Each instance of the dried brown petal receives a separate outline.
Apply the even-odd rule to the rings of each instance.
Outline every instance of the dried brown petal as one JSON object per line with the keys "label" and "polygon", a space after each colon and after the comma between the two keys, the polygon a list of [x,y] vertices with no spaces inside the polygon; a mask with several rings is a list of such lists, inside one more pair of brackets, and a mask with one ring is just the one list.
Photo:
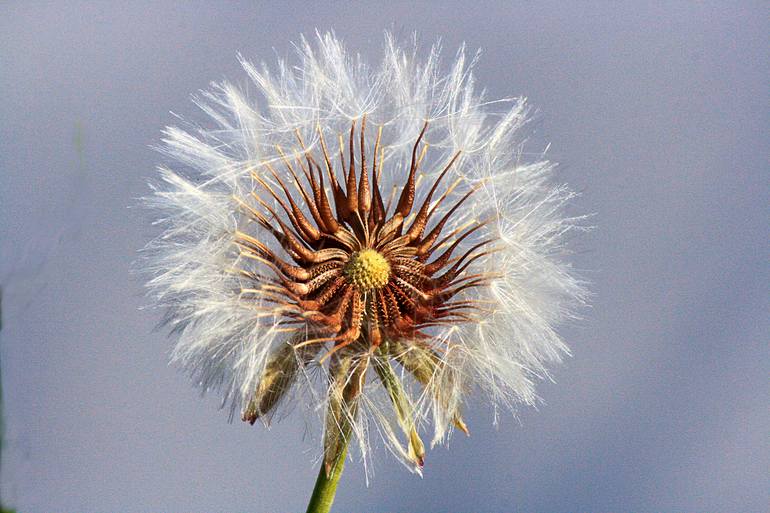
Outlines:
{"label": "dried brown petal", "polygon": [[254,424],[258,418],[264,417],[272,411],[286,394],[293,384],[301,361],[303,365],[312,358],[318,350],[308,346],[297,349],[290,343],[286,343],[274,351],[269,358],[261,380],[253,397],[242,413],[242,420]]}

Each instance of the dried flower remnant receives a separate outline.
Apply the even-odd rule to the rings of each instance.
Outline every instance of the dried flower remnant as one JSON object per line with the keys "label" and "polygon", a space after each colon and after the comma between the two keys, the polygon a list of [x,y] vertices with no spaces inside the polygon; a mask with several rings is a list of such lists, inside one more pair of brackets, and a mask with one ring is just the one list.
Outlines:
{"label": "dried flower remnant", "polygon": [[146,264],[153,275],[150,285],[179,338],[173,356],[202,387],[222,390],[225,401],[247,421],[268,420],[299,383],[307,384],[313,409],[323,412],[324,470],[330,477],[354,437],[366,455],[369,425],[374,425],[405,464],[419,473],[425,458],[425,445],[419,434],[432,423],[434,442],[444,441],[453,427],[468,433],[461,411],[465,398],[475,391],[506,407],[535,402],[534,384],[567,350],[553,328],[584,301],[584,289],[565,261],[564,235],[579,226],[581,219],[564,216],[563,205],[574,195],[566,186],[551,184],[553,165],[547,161],[522,162],[519,130],[528,117],[524,99],[487,101],[474,91],[473,79],[462,50],[446,75],[439,72],[438,47],[423,61],[386,38],[385,59],[376,70],[348,54],[333,34],[324,34],[314,46],[302,39],[297,67],[280,64],[275,74],[242,62],[263,99],[262,110],[244,92],[225,82],[195,98],[214,126],[167,129],[163,151],[176,162],[175,169],[161,167],[162,181],[147,202],[162,213],[163,234],[148,245]]}

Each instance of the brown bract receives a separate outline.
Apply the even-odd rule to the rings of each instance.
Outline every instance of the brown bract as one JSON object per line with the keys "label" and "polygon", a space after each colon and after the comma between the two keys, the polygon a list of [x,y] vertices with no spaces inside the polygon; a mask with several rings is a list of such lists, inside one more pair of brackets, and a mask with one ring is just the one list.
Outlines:
{"label": "brown bract", "polygon": [[[428,147],[421,142],[428,126],[426,122],[414,145],[409,169],[404,171],[404,183],[394,207],[396,189],[385,204],[379,184],[383,154],[380,144],[383,128],[378,129],[372,157],[366,158],[366,120],[364,116],[358,129],[360,157],[356,158],[356,120],[351,125],[346,157],[341,135],[339,159],[344,181],[340,184],[321,129],[319,133],[321,150],[319,156],[307,149],[297,132],[299,150],[293,162],[279,146],[278,151],[288,174],[282,177],[271,164],[264,164],[265,176],[252,172],[256,186],[274,200],[275,209],[256,190],[247,198],[236,198],[245,213],[276,240],[288,257],[277,254],[257,238],[243,231],[236,232],[236,241],[243,257],[259,261],[273,271],[270,277],[243,269],[238,271],[254,285],[242,289],[243,297],[275,307],[264,307],[264,313],[282,318],[278,323],[287,331],[311,334],[297,346],[334,343],[322,360],[335,352],[358,341],[370,348],[377,348],[384,338],[391,340],[422,340],[431,338],[423,331],[429,327],[470,321],[478,307],[474,302],[453,300],[461,291],[488,284],[490,273],[470,274],[466,272],[470,264],[488,253],[484,248],[494,239],[486,239],[459,253],[461,243],[486,223],[479,221],[442,235],[444,227],[476,189],[471,189],[438,219],[434,216],[454,187],[447,187],[434,203],[434,197],[444,178],[458,162],[460,151],[453,156],[434,180],[420,205],[415,205],[415,186],[417,173]],[[303,185],[299,172],[306,178]],[[309,220],[302,206],[310,213]]]}

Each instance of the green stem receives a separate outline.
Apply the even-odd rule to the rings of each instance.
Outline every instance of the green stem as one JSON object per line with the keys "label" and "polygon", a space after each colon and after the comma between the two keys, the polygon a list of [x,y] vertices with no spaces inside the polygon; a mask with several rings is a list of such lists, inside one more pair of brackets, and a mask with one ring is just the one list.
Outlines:
{"label": "green stem", "polygon": [[344,446],[330,473],[328,477],[322,460],[321,466],[307,509],[307,513],[328,513],[330,510],[335,497],[337,487],[344,468],[347,451],[349,437],[345,437]]}

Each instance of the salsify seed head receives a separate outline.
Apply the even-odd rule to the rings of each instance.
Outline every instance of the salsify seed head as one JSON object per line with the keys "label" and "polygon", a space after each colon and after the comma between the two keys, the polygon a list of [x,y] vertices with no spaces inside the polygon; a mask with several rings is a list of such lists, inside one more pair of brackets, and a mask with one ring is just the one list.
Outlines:
{"label": "salsify seed head", "polygon": [[319,34],[314,45],[302,38],[296,67],[280,62],[275,73],[241,61],[261,99],[228,83],[217,84],[194,99],[210,119],[206,124],[167,128],[162,149],[173,163],[160,168],[161,179],[146,202],[157,212],[164,232],[148,244],[142,266],[152,274],[148,284],[178,340],[172,356],[202,388],[220,390],[226,403],[246,421],[268,420],[290,396],[322,413],[324,462],[328,471],[353,437],[366,456],[372,422],[395,454],[413,470],[422,469],[426,449],[419,433],[432,423],[434,442],[442,441],[454,427],[468,433],[461,409],[468,396],[476,393],[506,407],[535,402],[534,382],[568,351],[553,328],[585,300],[585,290],[565,261],[564,235],[581,225],[582,218],[564,216],[564,204],[574,193],[550,180],[554,165],[544,160],[522,162],[520,129],[528,117],[524,99],[487,101],[474,91],[472,76],[462,49],[446,73],[440,71],[437,46],[421,61],[415,48],[405,52],[386,34],[385,57],[377,69],[348,54],[334,34]]}

